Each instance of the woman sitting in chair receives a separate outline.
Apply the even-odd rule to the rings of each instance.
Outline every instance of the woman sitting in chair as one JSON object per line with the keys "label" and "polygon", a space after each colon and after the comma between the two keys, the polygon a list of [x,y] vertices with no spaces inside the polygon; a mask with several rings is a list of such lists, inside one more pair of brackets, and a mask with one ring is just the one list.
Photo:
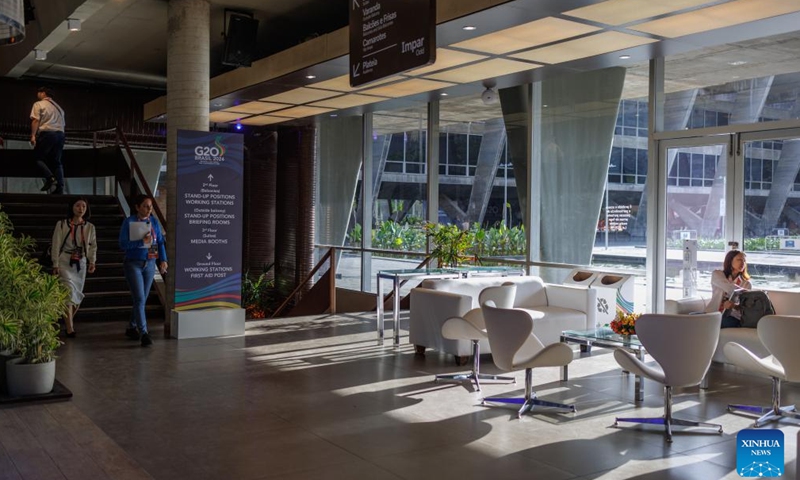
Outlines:
{"label": "woman sitting in chair", "polygon": [[732,299],[734,292],[751,289],[750,276],[747,270],[745,254],[738,250],[731,250],[726,254],[722,270],[714,270],[711,277],[712,289],[712,296],[706,308],[706,313],[718,311],[722,313],[721,328],[732,328],[741,326],[741,315],[736,304]]}

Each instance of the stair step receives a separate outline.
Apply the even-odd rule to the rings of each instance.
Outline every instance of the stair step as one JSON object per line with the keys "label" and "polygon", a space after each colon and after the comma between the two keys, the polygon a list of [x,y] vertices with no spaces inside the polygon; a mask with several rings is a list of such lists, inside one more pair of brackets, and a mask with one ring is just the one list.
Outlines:
{"label": "stair step", "polygon": [[[75,320],[80,322],[85,321],[115,321],[126,322],[130,321],[131,315],[131,307],[101,307],[85,308],[82,306],[76,315]],[[161,320],[165,320],[164,310],[161,305],[149,305],[145,307],[145,312],[148,322]]]}
{"label": "stair step", "polygon": [[[99,292],[90,292],[86,294],[81,304],[81,308],[112,307],[125,307],[129,309],[132,307],[132,298],[129,291],[124,291],[113,295],[103,295]],[[147,300],[146,306],[153,305],[160,305],[160,300],[155,290],[151,290]]]}
{"label": "stair step", "polygon": [[[64,219],[64,215],[45,214],[41,213],[19,214],[12,214],[7,212],[17,230],[27,227],[31,227],[50,226],[51,231],[58,222]],[[89,221],[99,228],[114,228],[119,229],[125,218],[120,214],[95,215],[91,216]]]}
{"label": "stair step", "polygon": [[[76,316],[77,321],[114,320],[129,322],[132,309],[132,299],[123,272],[123,254],[118,245],[119,229],[125,218],[115,196],[85,196],[90,204],[92,215],[91,219],[97,230],[97,268],[94,274],[87,276],[84,291],[85,297]],[[40,248],[50,244],[54,225],[65,216],[70,199],[78,198],[78,195],[57,196],[53,195],[21,194],[0,194],[0,205],[15,226],[15,234],[31,236]],[[164,309],[154,287],[147,298],[146,311],[148,320],[164,320]],[[31,253],[34,258],[39,258],[42,250]]]}

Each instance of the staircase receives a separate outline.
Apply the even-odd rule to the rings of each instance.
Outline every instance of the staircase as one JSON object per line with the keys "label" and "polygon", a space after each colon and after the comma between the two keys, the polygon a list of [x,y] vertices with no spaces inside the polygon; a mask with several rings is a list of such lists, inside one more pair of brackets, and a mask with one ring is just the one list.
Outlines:
{"label": "staircase", "polygon": [[[91,212],[90,222],[94,224],[96,228],[98,247],[96,270],[94,274],[87,274],[84,290],[85,297],[76,316],[76,321],[129,321],[132,310],[132,299],[122,269],[123,253],[118,246],[119,230],[125,216],[115,196],[83,196],[88,200]],[[0,193],[0,204],[14,225],[16,235],[26,235],[35,239],[37,243],[35,257],[39,258],[43,249],[49,245],[55,225],[60,220],[66,218],[69,202],[78,196],[70,195],[19,194]],[[146,307],[147,320],[164,320],[164,309],[154,286],[149,295]]]}

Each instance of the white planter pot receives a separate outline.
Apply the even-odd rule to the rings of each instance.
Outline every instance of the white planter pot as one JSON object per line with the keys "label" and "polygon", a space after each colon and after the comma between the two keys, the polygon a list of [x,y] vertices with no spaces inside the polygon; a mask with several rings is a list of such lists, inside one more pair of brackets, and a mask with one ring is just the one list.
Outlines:
{"label": "white planter pot", "polygon": [[13,397],[28,395],[38,395],[50,393],[53,389],[55,378],[55,360],[47,363],[39,364],[21,364],[22,358],[14,358],[6,361],[6,369],[8,389],[9,395]]}

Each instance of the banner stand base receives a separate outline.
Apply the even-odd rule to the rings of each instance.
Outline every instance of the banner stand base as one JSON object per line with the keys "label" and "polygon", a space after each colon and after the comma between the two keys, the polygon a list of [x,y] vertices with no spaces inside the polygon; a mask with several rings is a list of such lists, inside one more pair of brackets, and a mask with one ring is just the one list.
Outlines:
{"label": "banner stand base", "polygon": [[200,310],[194,311],[171,311],[171,337],[181,339],[245,335],[245,309],[233,309]]}

